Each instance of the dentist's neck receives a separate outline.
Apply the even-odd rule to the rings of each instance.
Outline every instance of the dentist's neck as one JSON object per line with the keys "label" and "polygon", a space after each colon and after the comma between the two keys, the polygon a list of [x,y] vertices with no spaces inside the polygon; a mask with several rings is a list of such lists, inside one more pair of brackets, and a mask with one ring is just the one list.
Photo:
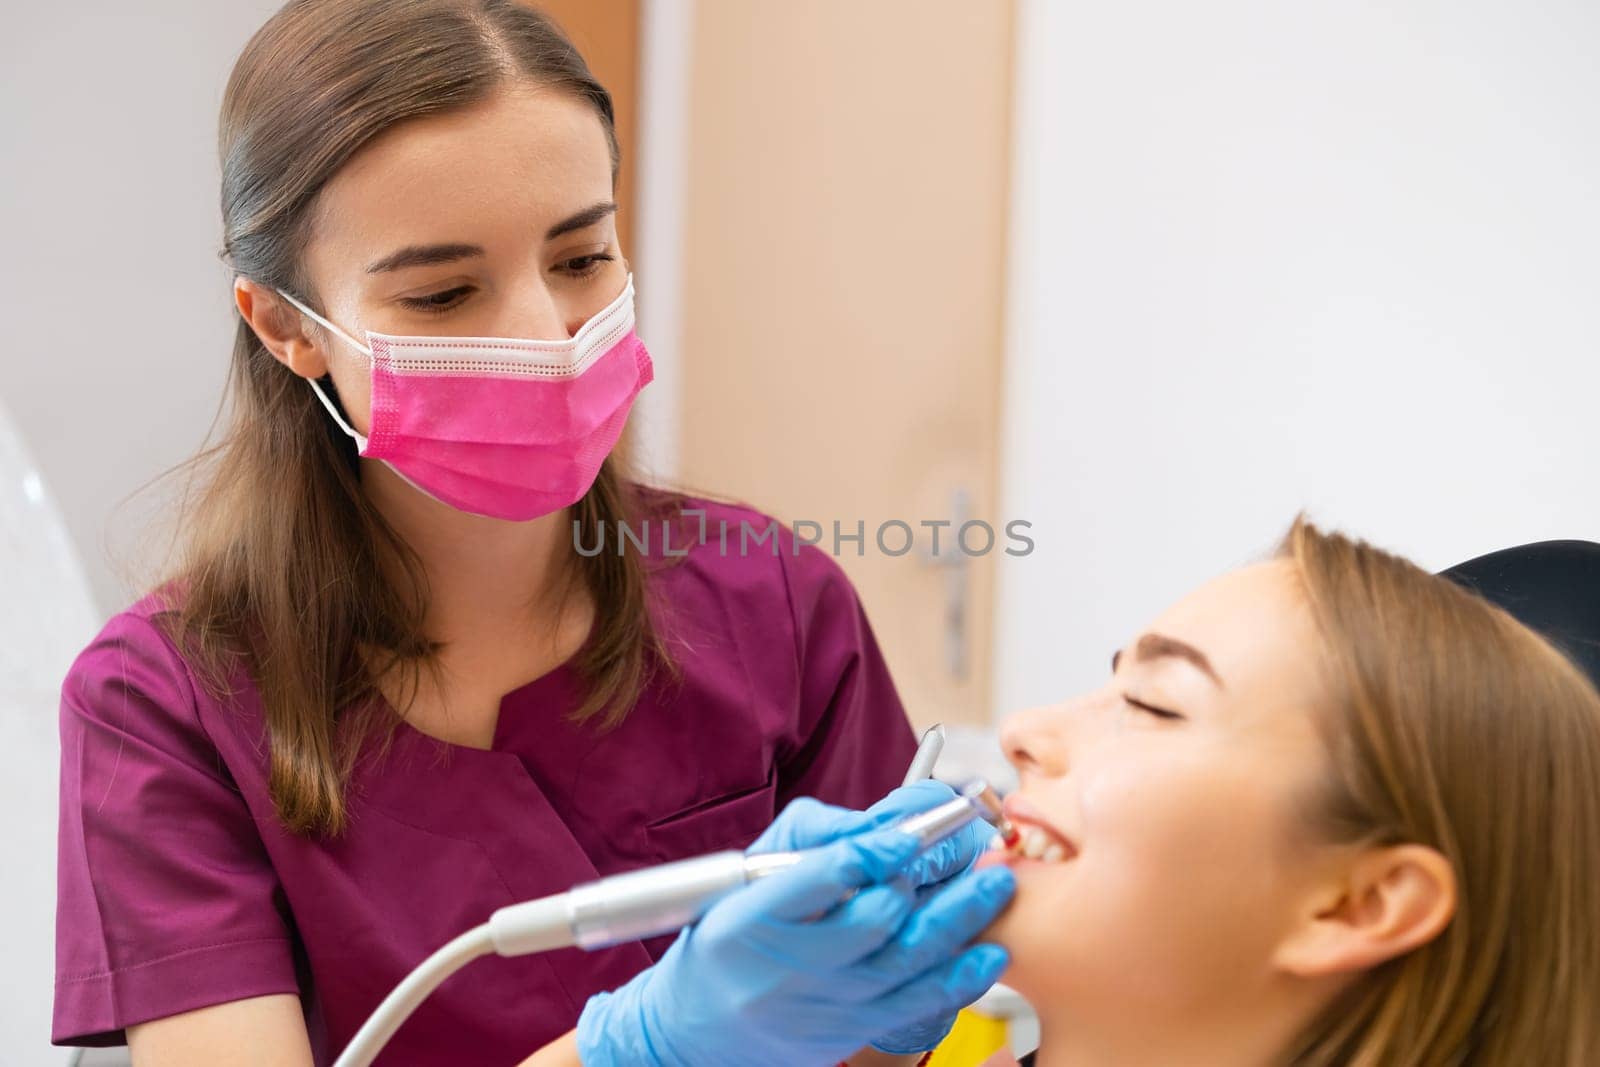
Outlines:
{"label": "dentist's neck", "polygon": [[365,494],[420,558],[428,580],[429,601],[425,629],[431,639],[449,642],[468,641],[479,635],[535,632],[555,626],[564,588],[574,579],[570,508],[527,522],[508,522],[462,512],[424,495],[380,462],[364,459],[362,475]]}

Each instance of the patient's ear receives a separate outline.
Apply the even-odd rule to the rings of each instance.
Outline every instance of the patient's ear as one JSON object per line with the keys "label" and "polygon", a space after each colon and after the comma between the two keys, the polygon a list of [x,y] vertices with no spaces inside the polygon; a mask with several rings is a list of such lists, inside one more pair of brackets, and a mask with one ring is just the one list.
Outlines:
{"label": "patient's ear", "polygon": [[1454,872],[1443,854],[1428,846],[1407,844],[1365,849],[1308,895],[1305,908],[1289,935],[1281,941],[1273,957],[1279,969],[1305,978],[1368,970],[1433,940],[1448,924],[1457,909],[1457,885]]}

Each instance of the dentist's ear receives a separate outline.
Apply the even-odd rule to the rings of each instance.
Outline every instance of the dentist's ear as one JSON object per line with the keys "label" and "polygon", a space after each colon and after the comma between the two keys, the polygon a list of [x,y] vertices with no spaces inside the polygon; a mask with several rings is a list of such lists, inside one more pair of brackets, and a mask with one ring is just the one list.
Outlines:
{"label": "dentist's ear", "polygon": [[1458,887],[1453,869],[1444,855],[1426,845],[1406,844],[1365,849],[1308,898],[1302,915],[1274,954],[1274,964],[1287,973],[1309,978],[1364,971],[1412,951],[1441,934],[1456,912]]}
{"label": "dentist's ear", "polygon": [[329,373],[327,357],[320,345],[304,331],[304,318],[300,312],[271,289],[244,277],[235,277],[233,295],[239,312],[271,354],[298,376],[316,381]]}

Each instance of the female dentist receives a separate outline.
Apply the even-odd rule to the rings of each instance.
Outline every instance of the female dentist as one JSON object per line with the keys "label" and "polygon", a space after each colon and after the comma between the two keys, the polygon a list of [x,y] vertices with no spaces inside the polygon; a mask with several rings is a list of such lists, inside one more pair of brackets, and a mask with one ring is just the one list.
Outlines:
{"label": "female dentist", "polygon": [[976,829],[921,858],[885,822],[948,796],[932,783],[883,797],[904,773],[913,738],[854,592],[831,559],[780,534],[776,551],[730,552],[704,530],[770,523],[750,510],[647,490],[631,482],[614,450],[651,361],[633,331],[633,286],[613,228],[617,151],[609,96],[550,22],[511,0],[296,0],[269,20],[236,61],[220,121],[224,242],[238,315],[226,433],[185,518],[185,555],[171,580],[109,622],[64,682],[55,1042],[130,1045],[137,1065],[328,1063],[388,991],[426,955],[502,906],[616,872],[750,842],[785,808],[757,847],[827,846],[808,862],[730,896],[683,937],[475,963],[441,987],[392,1038],[393,1063],[831,1063],[869,1045],[896,1056],[929,1048],[1006,964],[998,947],[967,944],[1007,902],[1009,872],[967,873],[980,842]]}

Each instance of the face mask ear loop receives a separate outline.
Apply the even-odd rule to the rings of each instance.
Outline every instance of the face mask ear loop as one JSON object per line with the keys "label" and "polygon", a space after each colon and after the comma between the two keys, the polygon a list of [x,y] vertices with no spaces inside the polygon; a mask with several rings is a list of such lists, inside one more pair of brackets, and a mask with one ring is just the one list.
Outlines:
{"label": "face mask ear loop", "polygon": [[358,453],[365,454],[368,442],[367,437],[354,430],[338,411],[317,381],[308,379],[308,383],[314,391],[316,395],[330,415],[342,430],[358,444]]}
{"label": "face mask ear loop", "polygon": [[[370,360],[371,349],[357,341],[346,332],[311,309],[289,294],[281,290],[274,290],[284,299],[300,311],[360,351]],[[362,453],[366,451],[368,441],[367,437],[357,432],[340,413],[322,388],[318,380],[306,379],[324,407],[340,428],[358,444],[358,451]]]}

